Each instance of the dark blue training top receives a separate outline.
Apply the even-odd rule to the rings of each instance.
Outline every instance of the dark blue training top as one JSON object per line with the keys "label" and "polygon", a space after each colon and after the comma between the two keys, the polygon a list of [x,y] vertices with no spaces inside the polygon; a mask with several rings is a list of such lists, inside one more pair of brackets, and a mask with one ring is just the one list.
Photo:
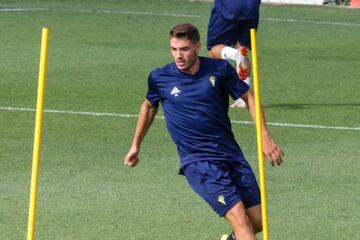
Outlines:
{"label": "dark blue training top", "polygon": [[258,19],[259,17],[259,11],[261,0],[215,0],[214,4],[214,8],[215,12],[219,12],[224,18],[232,20]]}
{"label": "dark blue training top", "polygon": [[244,157],[239,146],[236,141],[232,132],[230,120],[228,116],[229,100],[229,94],[233,99],[237,99],[249,90],[248,85],[239,79],[235,69],[225,60],[200,57],[200,67],[197,73],[193,75],[187,74],[178,70],[175,63],[171,63],[161,68],[157,68],[149,74],[147,98],[153,107],[157,107],[161,101],[165,117],[167,128],[174,142],[176,143],[180,159],[180,169],[192,162],[204,160],[242,161]]}

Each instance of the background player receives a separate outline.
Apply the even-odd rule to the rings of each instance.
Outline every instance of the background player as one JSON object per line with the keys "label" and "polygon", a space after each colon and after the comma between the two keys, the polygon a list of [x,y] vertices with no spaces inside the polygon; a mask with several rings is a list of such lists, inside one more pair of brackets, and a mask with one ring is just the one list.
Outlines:
{"label": "background player", "polygon": [[[250,71],[251,67],[248,57],[249,50],[251,49],[250,32],[251,28],[257,29],[259,20],[259,16],[260,0],[215,0],[212,9],[208,25],[207,48],[211,57],[216,58],[220,58],[235,61],[238,74],[240,79],[244,81],[249,85],[250,81]],[[242,99],[237,99],[232,106],[233,107],[243,108],[246,106]]]}

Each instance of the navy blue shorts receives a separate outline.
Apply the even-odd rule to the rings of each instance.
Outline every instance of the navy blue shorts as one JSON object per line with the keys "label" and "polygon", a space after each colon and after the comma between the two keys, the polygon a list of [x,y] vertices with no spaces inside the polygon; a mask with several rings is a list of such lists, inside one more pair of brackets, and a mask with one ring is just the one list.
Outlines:
{"label": "navy blue shorts", "polygon": [[191,188],[207,202],[220,217],[222,217],[233,207],[238,203],[242,201],[246,209],[260,204],[260,191],[254,174],[248,163],[245,161],[240,162],[236,161],[199,161],[186,165],[184,168],[184,173]]}
{"label": "navy blue shorts", "polygon": [[213,10],[210,17],[208,26],[207,43],[207,49],[209,50],[216,45],[223,44],[229,46],[235,45],[238,41],[242,45],[248,47],[246,48],[251,49],[250,30],[252,28],[257,29],[258,25],[259,19],[235,20],[229,20],[224,18],[221,14],[216,12]]}

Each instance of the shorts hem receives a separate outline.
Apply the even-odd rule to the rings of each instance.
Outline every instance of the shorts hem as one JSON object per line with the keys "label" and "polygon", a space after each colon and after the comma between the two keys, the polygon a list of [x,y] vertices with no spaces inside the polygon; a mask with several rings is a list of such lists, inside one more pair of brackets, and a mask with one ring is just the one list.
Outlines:
{"label": "shorts hem", "polygon": [[261,204],[261,202],[254,202],[250,204],[247,204],[245,207],[245,209],[249,209],[250,208]]}
{"label": "shorts hem", "polygon": [[232,202],[233,203],[229,205],[223,212],[217,214],[221,217],[225,217],[225,216],[227,213],[228,212],[237,204],[240,202],[242,202],[242,199],[238,198],[238,199]]}
{"label": "shorts hem", "polygon": [[249,204],[248,203],[245,207],[245,204],[242,199],[237,199],[239,200],[236,200],[230,205],[229,206],[226,210],[220,213],[218,213],[219,217],[225,217],[226,213],[232,209],[237,203],[243,202],[245,209],[249,209],[250,208],[261,204],[260,202],[256,202]]}

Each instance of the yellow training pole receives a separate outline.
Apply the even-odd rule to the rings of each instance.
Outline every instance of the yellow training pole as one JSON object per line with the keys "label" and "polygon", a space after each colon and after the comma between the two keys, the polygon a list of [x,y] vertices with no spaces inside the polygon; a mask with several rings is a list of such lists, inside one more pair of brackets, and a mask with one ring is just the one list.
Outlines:
{"label": "yellow training pole", "polygon": [[268,240],[268,222],[267,213],[266,198],[265,173],[264,160],[262,138],[262,130],[261,113],[260,92],[258,72],[257,54],[256,39],[256,33],[255,29],[250,29],[251,37],[251,46],[252,58],[253,74],[254,90],[255,98],[256,120],[257,143],[258,147],[259,172],[260,178],[261,205],[262,218],[263,230],[263,240]]}
{"label": "yellow training pole", "polygon": [[36,210],[37,192],[38,178],[39,168],[40,150],[42,130],[42,117],[44,102],[45,85],[46,75],[47,54],[48,50],[48,29],[43,27],[42,32],[42,37],[41,46],[40,61],[39,72],[38,85],[37,100],[36,117],[34,139],[34,143],[33,156],[31,181],[30,198],[29,208],[28,227],[27,240],[34,240],[34,234]]}

